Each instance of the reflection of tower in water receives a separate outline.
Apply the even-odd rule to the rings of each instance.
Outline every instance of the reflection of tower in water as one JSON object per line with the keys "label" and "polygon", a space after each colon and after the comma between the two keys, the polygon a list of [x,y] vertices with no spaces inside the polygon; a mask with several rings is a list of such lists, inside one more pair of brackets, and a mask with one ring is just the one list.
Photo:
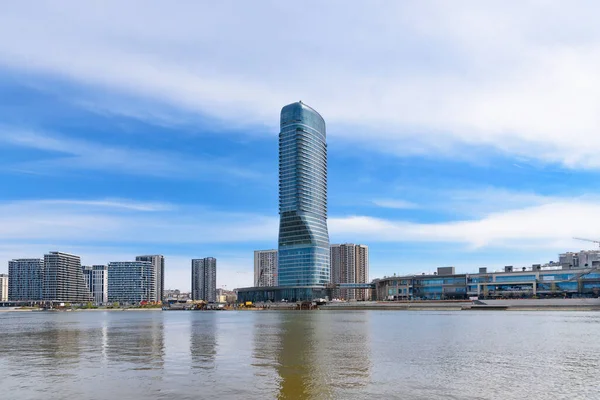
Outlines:
{"label": "reflection of tower in water", "polygon": [[279,318],[279,338],[276,367],[280,380],[278,398],[283,399],[340,398],[357,394],[352,390],[367,385],[370,381],[371,363],[368,313],[300,312],[292,311],[276,313]]}
{"label": "reflection of tower in water", "polygon": [[[216,318],[214,313],[195,313],[200,314],[203,318],[193,318],[190,327],[190,351],[192,363],[192,368],[213,369],[215,365],[215,360],[217,351]],[[197,317],[197,315],[192,316]]]}

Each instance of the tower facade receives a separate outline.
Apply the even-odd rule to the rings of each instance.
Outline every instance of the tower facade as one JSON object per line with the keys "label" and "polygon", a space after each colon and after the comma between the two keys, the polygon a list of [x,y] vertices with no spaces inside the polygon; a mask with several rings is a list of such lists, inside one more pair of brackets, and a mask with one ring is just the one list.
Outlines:
{"label": "tower facade", "polygon": [[[323,286],[330,282],[330,254],[327,224],[327,153],[325,121],[318,112],[300,101],[283,107],[280,119],[279,150],[279,207],[280,219],[278,251],[278,283],[280,287],[303,286]],[[308,297],[308,294],[296,293],[300,297]]]}
{"label": "tower facade", "polygon": [[210,257],[200,259],[192,259],[192,275],[192,300],[203,300],[209,302],[216,302],[216,258]]}

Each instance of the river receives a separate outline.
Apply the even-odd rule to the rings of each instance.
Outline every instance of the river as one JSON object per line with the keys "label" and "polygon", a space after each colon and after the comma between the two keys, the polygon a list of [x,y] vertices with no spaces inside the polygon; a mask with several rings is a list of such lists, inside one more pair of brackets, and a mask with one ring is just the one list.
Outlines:
{"label": "river", "polygon": [[91,312],[0,312],[0,398],[9,400],[44,399],[310,399],[587,399],[600,398],[600,340],[600,313],[545,311],[526,312],[478,311],[437,312],[429,311],[233,311],[198,312],[123,311]]}

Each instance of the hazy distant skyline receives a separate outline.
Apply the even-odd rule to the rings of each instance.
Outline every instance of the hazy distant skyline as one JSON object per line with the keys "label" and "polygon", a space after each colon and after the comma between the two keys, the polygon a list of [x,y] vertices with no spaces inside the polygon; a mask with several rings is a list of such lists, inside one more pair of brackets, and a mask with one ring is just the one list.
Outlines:
{"label": "hazy distant skyline", "polygon": [[300,99],[320,111],[326,121],[329,162],[329,229],[331,243],[354,242],[370,246],[370,277],[434,270],[438,266],[455,265],[459,272],[475,271],[478,266],[526,265],[557,259],[558,252],[594,248],[592,243],[573,241],[572,236],[600,238],[595,222],[600,216],[599,100],[600,28],[594,18],[600,11],[598,2],[468,1],[270,2],[186,2],[155,4],[138,1],[123,2],[27,1],[4,4],[0,19],[0,271],[6,273],[8,259],[34,257],[56,250],[80,255],[85,265],[131,260],[140,254],[162,254],[166,256],[165,289],[190,290],[190,259],[216,256],[218,260],[217,287],[252,286],[254,250],[277,248],[277,139],[280,107]]}

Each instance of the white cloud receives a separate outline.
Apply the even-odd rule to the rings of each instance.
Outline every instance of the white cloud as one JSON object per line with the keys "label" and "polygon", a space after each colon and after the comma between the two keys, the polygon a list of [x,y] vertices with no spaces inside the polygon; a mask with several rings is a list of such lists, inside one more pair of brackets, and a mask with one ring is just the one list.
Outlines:
{"label": "white cloud", "polygon": [[98,170],[175,179],[220,180],[223,175],[247,179],[256,179],[263,176],[247,166],[238,166],[227,160],[205,156],[200,159],[166,151],[158,151],[105,145],[85,140],[70,138],[44,132],[0,126],[0,143],[16,146],[37,149],[55,153],[59,155],[52,158],[11,165],[7,167],[12,170],[43,174],[52,174],[58,171],[87,170]]}
{"label": "white cloud", "polygon": [[220,212],[199,207],[176,207],[164,204],[159,207],[134,201],[120,200],[119,207],[115,208],[114,202],[103,200],[61,200],[20,201],[0,203],[0,240],[41,240],[59,243],[106,242],[116,242],[124,244],[139,243],[150,243],[170,245],[177,244],[250,242],[266,240],[275,240],[278,224],[278,218],[252,214]]}
{"label": "white cloud", "polygon": [[165,203],[151,202],[142,202],[124,199],[114,199],[92,200],[71,200],[52,199],[48,200],[38,200],[30,202],[37,205],[71,205],[78,206],[101,207],[105,207],[119,209],[150,212],[157,211],[165,211],[173,209],[173,205]]}
{"label": "white cloud", "polygon": [[379,199],[372,201],[374,205],[385,208],[400,209],[413,209],[420,207],[416,204],[405,200],[397,199]]}
{"label": "white cloud", "polygon": [[595,1],[581,3],[522,1],[448,3],[441,1],[419,2],[331,2],[302,6],[278,2],[255,4],[221,2],[212,4],[180,3],[176,6],[133,2],[104,2],[93,5],[72,1],[58,6],[53,2],[37,2],[34,8],[22,2],[4,6],[0,19],[0,63],[10,68],[48,73],[76,81],[143,97],[236,122],[266,122],[276,132],[277,112],[282,105],[300,98],[318,108],[328,120],[331,136],[357,141],[386,152],[472,159],[486,149],[577,168],[600,168],[600,160],[594,152],[600,144],[598,112],[600,85],[600,29],[595,18],[600,9]]}
{"label": "white cloud", "polygon": [[423,242],[432,243],[441,242],[462,244],[473,250],[483,248],[528,249],[553,249],[561,251],[570,248],[577,248],[583,246],[571,237],[600,237],[600,232],[596,226],[590,222],[600,217],[600,204],[593,202],[563,200],[547,204],[525,208],[492,213],[479,219],[437,223],[416,223],[388,220],[363,216],[358,216],[329,219],[330,235],[340,241],[355,240],[366,243],[373,242]]}

